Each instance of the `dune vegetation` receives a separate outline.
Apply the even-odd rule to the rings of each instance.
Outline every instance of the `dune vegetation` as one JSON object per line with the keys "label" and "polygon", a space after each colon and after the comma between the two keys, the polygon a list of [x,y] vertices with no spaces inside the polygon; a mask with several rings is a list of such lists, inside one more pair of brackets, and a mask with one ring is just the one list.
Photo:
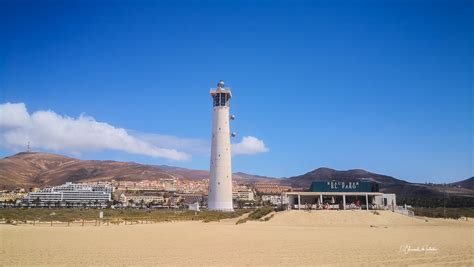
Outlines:
{"label": "dune vegetation", "polygon": [[233,212],[225,212],[209,211],[205,210],[198,212],[187,210],[162,209],[158,210],[132,209],[106,209],[102,210],[96,209],[71,208],[67,209],[48,209],[36,208],[32,209],[18,208],[8,208],[6,209],[0,209],[0,220],[12,222],[41,221],[50,221],[69,222],[85,220],[87,221],[99,219],[99,212],[103,211],[103,217],[102,221],[107,222],[132,221],[181,221],[194,220],[207,222],[238,217],[250,211],[248,210],[240,209]]}

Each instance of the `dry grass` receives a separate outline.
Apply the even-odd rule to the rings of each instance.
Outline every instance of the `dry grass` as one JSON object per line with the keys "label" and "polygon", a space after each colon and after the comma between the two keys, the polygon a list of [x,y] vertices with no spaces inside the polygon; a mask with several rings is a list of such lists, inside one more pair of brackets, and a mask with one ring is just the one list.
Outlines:
{"label": "dry grass", "polygon": [[[114,223],[127,221],[134,222],[143,220],[160,222],[161,221],[182,221],[193,220],[210,222],[211,221],[218,221],[223,219],[236,218],[249,211],[247,210],[237,210],[234,212],[218,212],[205,210],[197,213],[187,210],[180,210],[166,209],[156,210],[122,209],[108,209],[102,210],[104,216],[103,221]],[[7,208],[9,209],[0,209],[0,219],[13,223],[31,221],[49,221],[68,222],[85,220],[87,221],[99,219],[99,209],[79,209],[81,208],[43,209],[39,208],[25,209]]]}

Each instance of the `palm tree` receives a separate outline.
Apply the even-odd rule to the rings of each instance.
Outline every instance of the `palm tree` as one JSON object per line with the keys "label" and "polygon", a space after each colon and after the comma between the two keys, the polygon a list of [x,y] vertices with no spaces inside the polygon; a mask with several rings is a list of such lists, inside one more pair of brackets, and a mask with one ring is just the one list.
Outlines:
{"label": "palm tree", "polygon": [[239,199],[238,201],[237,199],[237,204],[240,209],[242,209],[244,204],[244,201],[243,201]]}
{"label": "palm tree", "polygon": [[178,204],[178,208],[183,208],[185,203],[185,199],[183,198],[179,200]]}
{"label": "palm tree", "polygon": [[41,202],[40,198],[38,196],[37,198],[33,200],[33,202],[35,205],[36,208]]}

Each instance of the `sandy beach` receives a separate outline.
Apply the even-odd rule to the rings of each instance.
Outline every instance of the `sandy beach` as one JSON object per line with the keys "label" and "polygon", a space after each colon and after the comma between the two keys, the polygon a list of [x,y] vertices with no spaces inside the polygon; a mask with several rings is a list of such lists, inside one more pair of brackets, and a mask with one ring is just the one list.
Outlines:
{"label": "sandy beach", "polygon": [[269,222],[248,222],[244,224],[235,225],[235,219],[209,223],[195,222],[180,222],[118,226],[54,227],[23,225],[16,226],[0,225],[0,266],[33,265],[220,265],[355,265],[427,265],[438,264],[443,265],[470,266],[474,265],[474,221],[411,218],[389,212],[382,212],[378,215],[363,211],[284,211],[276,214]]}

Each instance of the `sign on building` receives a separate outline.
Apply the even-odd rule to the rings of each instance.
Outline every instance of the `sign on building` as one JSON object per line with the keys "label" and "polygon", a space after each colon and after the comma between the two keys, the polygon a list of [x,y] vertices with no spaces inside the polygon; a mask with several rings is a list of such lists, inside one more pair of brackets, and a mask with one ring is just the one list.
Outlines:
{"label": "sign on building", "polygon": [[378,183],[369,181],[353,181],[355,182],[347,181],[315,181],[311,183],[310,191],[315,192],[379,192],[379,187]]}

